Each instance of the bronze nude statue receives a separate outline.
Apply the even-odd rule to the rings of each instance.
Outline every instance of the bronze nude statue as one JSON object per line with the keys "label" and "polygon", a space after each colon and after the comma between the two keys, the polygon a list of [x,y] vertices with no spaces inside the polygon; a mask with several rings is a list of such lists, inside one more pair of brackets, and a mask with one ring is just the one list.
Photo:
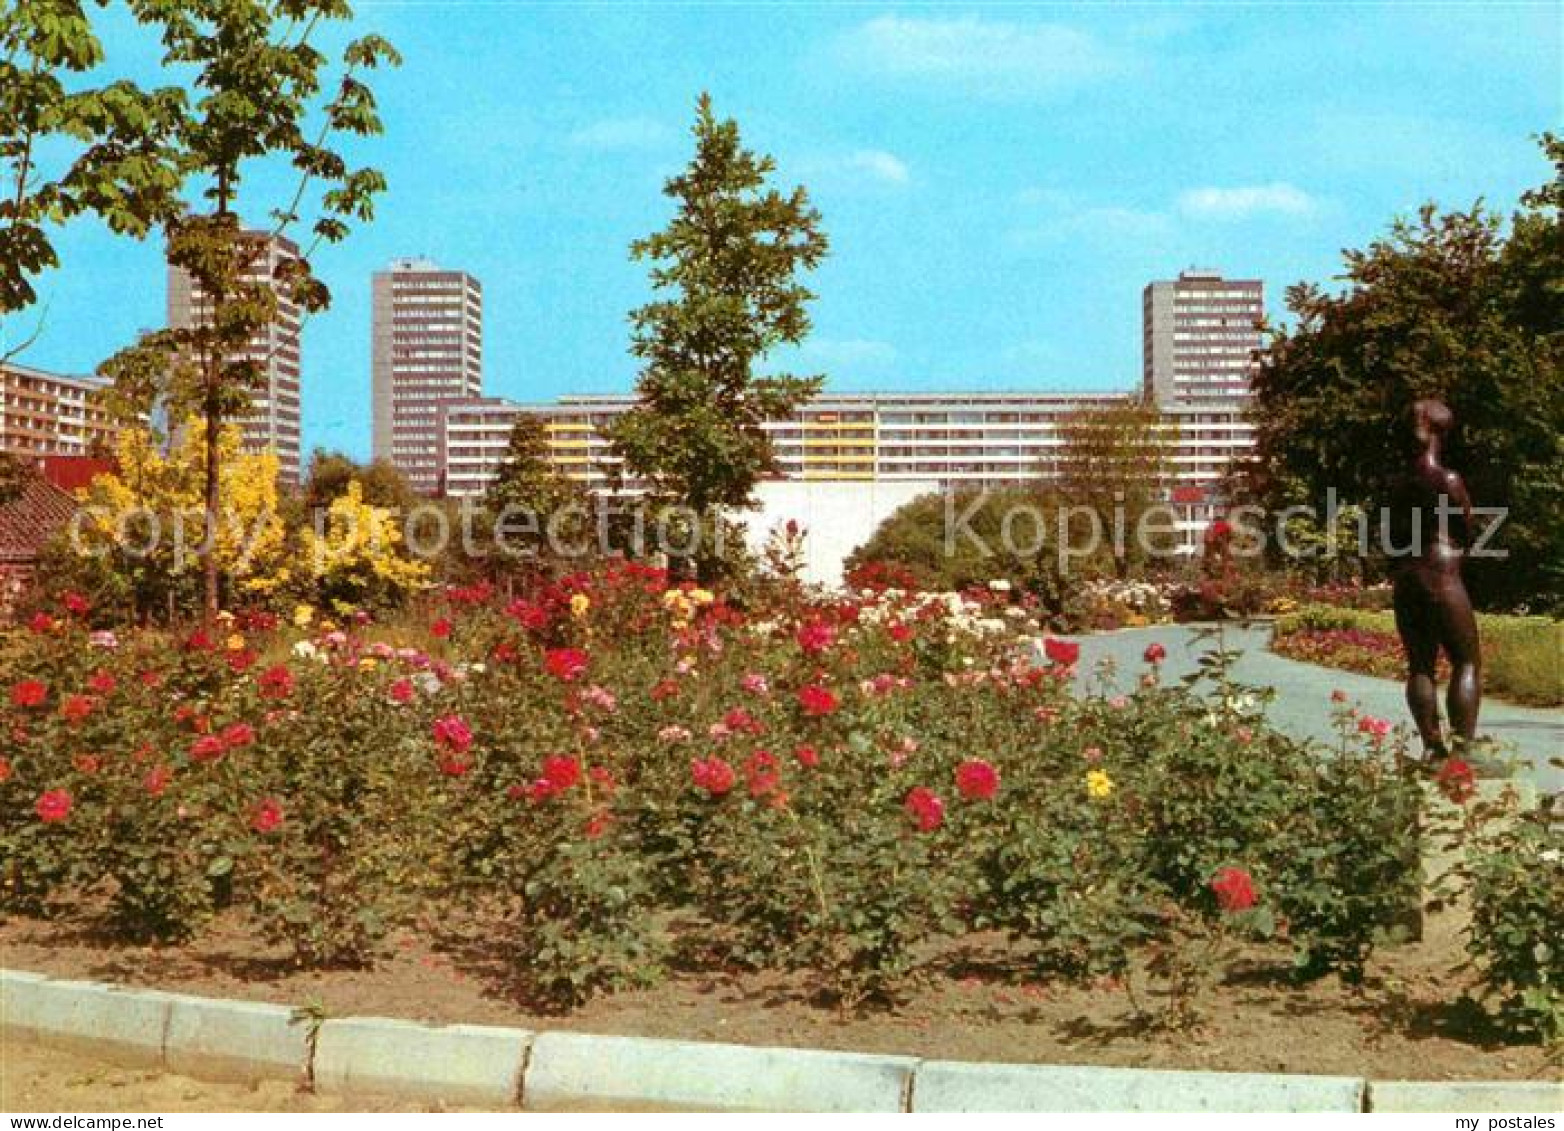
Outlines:
{"label": "bronze nude statue", "polygon": [[1474,739],[1480,702],[1481,661],[1476,620],[1462,576],[1462,566],[1472,535],[1472,504],[1461,476],[1441,463],[1443,441],[1454,423],[1450,409],[1438,399],[1420,399],[1412,407],[1412,424],[1418,451],[1392,496],[1391,511],[1399,531],[1390,549],[1393,564],[1395,620],[1408,662],[1406,699],[1428,758],[1443,759],[1450,753],[1443,736],[1438,709],[1436,666],[1440,650],[1447,655],[1451,670],[1446,702],[1452,740],[1457,748],[1468,747]]}

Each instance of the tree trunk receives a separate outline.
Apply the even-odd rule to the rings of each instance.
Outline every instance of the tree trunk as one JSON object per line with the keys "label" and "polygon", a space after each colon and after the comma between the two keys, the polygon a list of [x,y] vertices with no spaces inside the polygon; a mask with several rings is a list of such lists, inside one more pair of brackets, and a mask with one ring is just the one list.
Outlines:
{"label": "tree trunk", "polygon": [[219,445],[222,422],[216,387],[209,383],[204,410],[205,427],[204,516],[201,556],[204,584],[202,625],[210,631],[215,625],[219,607],[219,578],[215,551],[220,521],[219,462]]}

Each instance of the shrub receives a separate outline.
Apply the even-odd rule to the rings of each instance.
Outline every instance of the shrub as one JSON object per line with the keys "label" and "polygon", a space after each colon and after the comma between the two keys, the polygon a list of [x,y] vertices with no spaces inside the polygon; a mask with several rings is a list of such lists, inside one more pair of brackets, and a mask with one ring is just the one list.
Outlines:
{"label": "shrub", "polygon": [[1511,1028],[1554,1044],[1564,1042],[1564,838],[1560,834],[1558,812],[1546,805],[1528,812],[1516,812],[1513,804],[1479,825],[1466,844],[1465,867],[1470,886],[1472,917],[1467,934],[1467,948],[1489,992],[1498,999],[1504,1020]]}

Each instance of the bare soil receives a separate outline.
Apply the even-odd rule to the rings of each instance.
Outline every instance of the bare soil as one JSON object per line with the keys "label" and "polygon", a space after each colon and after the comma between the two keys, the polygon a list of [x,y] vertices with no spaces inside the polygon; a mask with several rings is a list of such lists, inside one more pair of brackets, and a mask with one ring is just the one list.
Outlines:
{"label": "bare soil", "polygon": [[311,1112],[407,1110],[370,1099],[323,1096],[303,1092],[284,1081],[262,1081],[252,1085],[213,1082],[152,1070],[125,1067],[94,1058],[19,1041],[0,1040],[0,1110],[19,1115],[54,1112],[95,1113],[155,1112]]}
{"label": "bare soil", "polygon": [[1561,1066],[1536,1044],[1511,1043],[1489,1023],[1466,976],[1452,972],[1462,959],[1459,912],[1431,915],[1421,942],[1380,951],[1365,987],[1344,987],[1335,976],[1297,985],[1283,950],[1252,952],[1200,998],[1201,1023],[1194,1029],[1166,1032],[1139,1020],[1122,985],[1018,981],[1014,955],[1000,939],[974,938],[941,957],[940,972],[895,1008],[869,1008],[847,1015],[812,1001],[807,976],[678,969],[657,987],[600,998],[567,1015],[550,1014],[528,1004],[506,977],[503,942],[492,938],[458,943],[446,930],[395,934],[384,958],[371,970],[300,971],[245,932],[236,920],[218,919],[192,944],[176,947],[113,946],[98,935],[90,921],[13,919],[0,924],[0,961],[7,967],[215,996],[297,1005],[318,1000],[331,1016],[376,1015],[435,1022],[467,1022],[735,1043],[843,1049],[964,1060],[1353,1075],[1384,1079],[1555,1079]]}

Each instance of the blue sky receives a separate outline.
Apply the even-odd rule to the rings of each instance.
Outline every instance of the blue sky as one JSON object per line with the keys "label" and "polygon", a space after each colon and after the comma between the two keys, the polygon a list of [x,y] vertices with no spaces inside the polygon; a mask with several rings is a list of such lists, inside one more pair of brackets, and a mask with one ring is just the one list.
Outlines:
{"label": "blue sky", "polygon": [[[305,442],[367,455],[369,444],[369,274],[394,256],[422,254],[478,275],[486,289],[486,391],[528,401],[632,386],[625,313],[646,297],[643,266],[628,262],[626,246],[667,219],[661,182],[687,159],[694,97],[709,89],[720,113],[738,118],[748,143],[777,157],[779,181],[806,183],[824,215],[833,255],[815,275],[814,337],[794,362],[842,389],[1127,388],[1139,379],[1141,286],[1194,263],[1266,280],[1273,316],[1288,283],[1334,275],[1342,246],[1359,246],[1427,199],[1458,207],[1482,197],[1504,206],[1548,174],[1531,136],[1562,121],[1560,4],[1163,3],[1013,4],[360,2],[356,30],[387,35],[407,61],[376,80],[388,132],[354,152],[385,170],[392,184],[375,222],[317,260],[335,305],[305,328]],[[144,328],[161,324],[165,297],[159,245],[118,239],[84,221],[59,236],[63,267],[40,282],[47,309],[42,338],[19,360],[46,368],[86,372]],[[109,23],[103,36],[117,69],[144,79],[155,75],[156,45],[126,23]],[[280,196],[282,179],[262,169],[252,182],[251,211],[258,216]],[[5,327],[14,338],[30,328],[36,310]]]}

